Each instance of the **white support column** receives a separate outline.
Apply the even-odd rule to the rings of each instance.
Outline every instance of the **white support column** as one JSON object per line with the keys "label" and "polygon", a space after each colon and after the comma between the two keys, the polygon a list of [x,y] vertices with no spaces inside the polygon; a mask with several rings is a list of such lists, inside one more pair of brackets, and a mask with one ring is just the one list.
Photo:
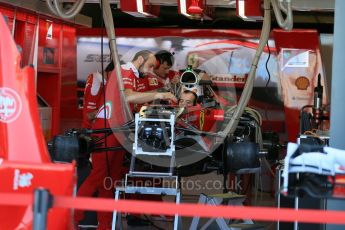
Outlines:
{"label": "white support column", "polygon": [[[330,138],[330,146],[336,148],[345,149],[345,110],[344,106],[345,92],[345,67],[344,63],[345,47],[345,29],[344,25],[345,15],[345,0],[336,0],[335,5],[334,39],[333,54],[332,80],[331,105],[331,115]],[[345,201],[339,200],[327,200],[327,210],[345,210]],[[327,225],[326,230],[344,229],[344,226],[334,225]]]}

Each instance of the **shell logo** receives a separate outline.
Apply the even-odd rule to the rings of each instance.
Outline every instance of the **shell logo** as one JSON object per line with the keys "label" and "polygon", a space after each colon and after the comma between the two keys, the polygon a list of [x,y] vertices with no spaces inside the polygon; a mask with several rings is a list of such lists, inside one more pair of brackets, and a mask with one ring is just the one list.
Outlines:
{"label": "shell logo", "polygon": [[303,76],[298,77],[295,81],[295,84],[298,90],[306,90],[308,88],[310,84],[309,79]]}
{"label": "shell logo", "polygon": [[20,98],[17,92],[10,88],[6,87],[0,87],[0,122],[6,123],[10,123],[16,120],[20,114],[21,112],[22,107],[22,103]]}

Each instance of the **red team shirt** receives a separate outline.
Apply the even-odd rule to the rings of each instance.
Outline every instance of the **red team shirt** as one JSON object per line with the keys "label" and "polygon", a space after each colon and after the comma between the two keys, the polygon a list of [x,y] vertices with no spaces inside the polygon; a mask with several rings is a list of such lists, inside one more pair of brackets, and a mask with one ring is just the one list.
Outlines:
{"label": "red team shirt", "polygon": [[[89,175],[79,188],[78,192],[78,196],[91,196],[94,192],[98,191],[98,197],[109,198],[113,197],[113,193],[112,189],[106,189],[105,184],[107,180],[105,178],[110,176],[111,178],[110,182],[120,181],[123,176],[123,168],[122,164],[125,152],[123,149],[118,151],[106,151],[91,155],[92,159],[92,169]],[[118,86],[117,77],[115,76],[115,70],[109,76],[106,86],[106,90],[102,90],[98,91],[100,100],[97,101],[96,106],[99,109],[96,118],[92,124],[92,129],[98,129],[110,127],[119,127],[126,121],[123,112],[123,105],[124,101],[121,100],[120,91]],[[100,133],[96,134],[93,134],[93,137],[101,140],[99,147],[121,147],[119,140],[123,136],[108,135],[104,141],[103,139],[105,134]],[[98,212],[97,216],[99,224],[99,229],[108,229],[111,223],[112,217],[112,213],[102,212]],[[80,221],[84,216],[82,210],[76,210],[75,215],[75,220]],[[121,70],[122,74],[125,75],[127,71]],[[104,96],[105,91],[105,103],[101,100]],[[106,115],[106,119],[104,119],[104,115]],[[110,183],[110,187],[114,185]]]}
{"label": "red team shirt", "polygon": [[[115,119],[119,121],[111,122],[109,123],[121,123],[122,119],[124,123],[124,118],[119,118],[120,114],[120,108],[122,109],[124,102],[119,101],[120,97],[120,93],[117,81],[117,77],[112,75],[116,73],[113,71],[110,77],[106,87],[106,114],[104,111],[104,104],[102,100],[99,100],[97,106],[99,109],[96,118],[103,119],[105,115],[109,119]],[[130,62],[121,66],[121,73],[123,80],[124,85],[124,89],[130,89],[136,92],[144,92],[149,91],[148,85],[147,78],[139,78],[139,73],[133,64]],[[100,128],[104,127],[104,122],[103,124],[97,121],[96,120],[96,124],[92,127],[96,128]],[[136,105],[130,104],[131,110],[135,112],[135,108],[141,105]],[[113,106],[110,109],[109,105]]]}
{"label": "red team shirt", "polygon": [[[150,90],[147,77],[143,78],[139,78],[139,73],[135,66],[130,62],[126,64],[121,66],[123,71],[122,78],[123,76],[124,89],[130,89],[135,92],[145,92],[150,91]],[[143,105],[135,104],[130,104],[131,110],[134,112],[139,112],[140,108]]]}
{"label": "red team shirt", "polygon": [[139,72],[131,62],[121,66],[123,71],[122,75],[123,77],[124,88],[127,89],[131,89],[135,92],[144,92],[149,91],[148,82],[146,77],[144,78],[140,78],[139,76]]}
{"label": "red team shirt", "polygon": [[102,75],[98,72],[97,72],[90,74],[87,78],[84,93],[83,118],[82,125],[83,128],[91,128],[91,122],[88,118],[87,114],[88,114],[97,110],[98,110],[98,106],[100,103],[102,97],[103,99],[103,92]]}
{"label": "red team shirt", "polygon": [[178,72],[171,70],[169,70],[169,73],[168,73],[166,78],[162,78],[152,73],[149,73],[147,77],[147,82],[149,91],[154,90],[155,90],[166,87],[170,87],[169,85],[172,79],[177,75],[178,75]]}
{"label": "red team shirt", "polygon": [[153,90],[159,89],[164,87],[169,83],[169,79],[164,79],[151,73],[146,76],[147,78],[148,88],[150,91]]}
{"label": "red team shirt", "polygon": [[[124,89],[130,89],[135,92],[145,92],[165,87],[169,84],[170,80],[177,74],[177,72],[170,70],[167,79],[161,78],[153,74],[149,74],[143,78],[139,78],[139,73],[135,66],[130,62],[121,66],[121,72],[123,79]],[[103,92],[101,78],[101,73],[97,73],[92,75],[97,77],[94,77],[89,76],[85,90],[85,95],[89,95],[84,99],[87,101],[87,105],[84,105],[84,121],[83,124],[91,126],[90,122],[85,119],[87,113],[94,111],[99,108],[100,108],[96,117],[99,118],[104,118],[103,101]],[[106,100],[107,102],[111,102],[112,106],[120,106],[121,102],[118,101],[120,97],[118,93],[114,93],[119,91],[117,83],[117,78],[112,74],[116,74],[114,70],[109,78],[109,82],[106,87],[107,91]],[[113,116],[119,116],[119,111],[116,112],[116,109],[111,109],[110,115],[108,112],[107,108],[107,119],[109,119]],[[141,105],[130,104],[131,112],[139,112]],[[94,125],[94,128],[102,128],[98,125]],[[104,124],[100,124],[102,126],[104,127]]]}
{"label": "red team shirt", "polygon": [[[113,194],[111,190],[105,190],[103,182],[106,175],[107,177],[107,168],[105,165],[108,161],[112,181],[117,181],[122,179],[124,170],[122,164],[125,151],[111,151],[109,155],[104,152],[96,154],[92,154],[92,160],[93,168],[89,176],[79,189],[78,196],[91,196],[97,189],[100,197],[113,197]],[[123,110],[125,101],[121,100],[120,91],[118,85],[117,77],[115,76],[115,71],[113,71],[110,76],[106,85],[105,96],[105,103],[99,103],[104,101],[99,99],[97,106],[99,109],[95,120],[92,125],[92,129],[97,129],[111,127],[121,127],[126,121]],[[121,66],[121,72],[124,84],[124,89],[130,89],[136,92],[145,92],[149,90],[147,78],[139,78],[138,70],[134,67],[132,63],[128,63]],[[100,147],[106,147],[110,146],[117,147],[121,146],[120,140],[125,140],[127,137],[122,134],[124,133],[118,133],[115,135],[109,135]],[[107,213],[100,212],[98,216],[102,223],[106,223],[111,221],[111,215],[107,215]],[[94,136],[99,138],[105,135],[103,134],[95,134]],[[76,212],[76,219],[81,218],[79,212]],[[135,106],[131,105],[132,110]]]}

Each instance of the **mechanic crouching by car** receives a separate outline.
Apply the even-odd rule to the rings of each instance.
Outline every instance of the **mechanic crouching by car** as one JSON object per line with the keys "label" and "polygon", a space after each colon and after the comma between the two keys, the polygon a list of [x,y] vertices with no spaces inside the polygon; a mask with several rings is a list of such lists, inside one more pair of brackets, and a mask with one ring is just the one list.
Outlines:
{"label": "mechanic crouching by car", "polygon": [[[135,54],[131,62],[121,66],[121,72],[124,84],[124,91],[126,99],[134,113],[140,105],[157,99],[164,100],[170,100],[176,103],[177,101],[174,95],[169,92],[165,93],[159,92],[148,92],[147,81],[145,77],[148,72],[152,72],[156,63],[156,59],[152,51],[144,50]],[[114,189],[109,189],[112,185],[116,185],[115,181],[120,181],[124,175],[123,164],[123,160],[125,153],[125,150],[108,151],[92,153],[92,169],[89,175],[79,188],[77,196],[91,197],[97,191],[99,197],[106,198],[113,198]],[[121,98],[117,78],[114,70],[110,76],[105,89],[105,104],[98,105],[99,109],[91,129],[109,128],[116,123],[118,127],[127,122],[123,113],[123,108]],[[98,230],[110,229],[112,221],[112,212],[97,212]],[[101,147],[117,147],[121,148],[121,144],[114,135],[105,136]],[[75,220],[76,224],[84,218],[84,212],[80,210],[75,210]],[[96,134],[93,138],[102,138],[105,134]],[[109,181],[113,183],[108,185]]]}
{"label": "mechanic crouching by car", "polygon": [[186,90],[182,92],[179,98],[178,103],[179,107],[187,107],[196,106],[197,104],[197,100],[198,96],[197,95],[194,91]]}

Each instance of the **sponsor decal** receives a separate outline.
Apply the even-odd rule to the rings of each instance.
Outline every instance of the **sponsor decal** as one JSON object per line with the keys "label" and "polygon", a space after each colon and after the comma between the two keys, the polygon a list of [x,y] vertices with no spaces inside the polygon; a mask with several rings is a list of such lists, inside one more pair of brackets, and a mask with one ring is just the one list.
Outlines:
{"label": "sponsor decal", "polygon": [[199,65],[199,58],[198,54],[194,53],[189,55],[188,56],[187,60],[188,66],[192,66],[192,68],[197,68]]}
{"label": "sponsor decal", "polygon": [[102,59],[102,56],[98,54],[87,54],[87,55],[84,60],[84,62],[102,62],[103,59],[103,62],[110,62],[111,60],[110,54],[104,54]]}
{"label": "sponsor decal", "polygon": [[147,79],[149,80],[149,85],[152,86],[157,86],[158,84],[158,80],[155,78],[151,78]]}
{"label": "sponsor decal", "polygon": [[9,123],[13,122],[17,119],[21,112],[22,107],[22,103],[20,98],[17,92],[10,88],[6,87],[0,87],[0,122]]}
{"label": "sponsor decal", "polygon": [[18,190],[18,188],[23,188],[30,187],[32,183],[31,182],[32,178],[33,180],[33,175],[30,173],[29,172],[25,173],[21,173],[19,169],[16,169],[14,172],[13,188],[14,190]]}
{"label": "sponsor decal", "polygon": [[105,104],[105,111],[104,109],[104,105],[102,105],[99,109],[97,113],[96,118],[101,118],[110,119],[112,116],[112,103],[111,101],[107,101]]}
{"label": "sponsor decal", "polygon": [[224,87],[231,87],[242,88],[244,87],[247,80],[248,76],[247,74],[240,75],[224,74],[218,74],[211,76],[211,79],[214,84],[214,85]]}
{"label": "sponsor decal", "polygon": [[295,84],[298,90],[307,90],[308,86],[309,88],[310,83],[309,79],[303,76],[298,77],[295,81]]}
{"label": "sponsor decal", "polygon": [[245,84],[247,79],[248,75],[240,75],[222,74],[219,74],[211,76],[211,80],[214,82],[225,83],[236,83]]}
{"label": "sponsor decal", "polygon": [[202,110],[200,112],[200,125],[199,123],[200,127],[200,130],[203,130],[203,128],[205,120],[204,121],[205,117],[205,112],[206,111]]}

